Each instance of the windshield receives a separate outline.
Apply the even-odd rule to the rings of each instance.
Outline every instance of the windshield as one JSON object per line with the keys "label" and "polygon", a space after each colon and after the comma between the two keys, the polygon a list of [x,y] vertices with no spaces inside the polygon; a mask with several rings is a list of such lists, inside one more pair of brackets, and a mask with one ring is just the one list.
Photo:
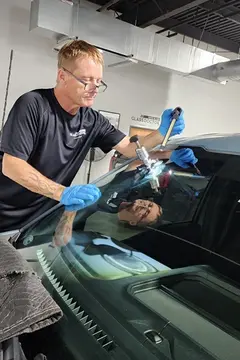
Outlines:
{"label": "windshield", "polygon": [[[22,230],[17,245],[25,258],[31,262],[47,289],[63,310],[68,323],[60,322],[61,335],[71,352],[78,346],[78,341],[72,341],[75,327],[80,330],[74,320],[79,321],[96,335],[111,352],[114,341],[124,344],[129,335],[124,334],[125,329],[142,337],[143,331],[156,328],[163,335],[170,333],[176,343],[169,343],[168,358],[173,359],[173,352],[183,351],[183,360],[191,360],[195,356],[200,359],[227,359],[227,350],[240,335],[240,330],[234,314],[238,308],[239,291],[223,278],[221,274],[240,279],[237,267],[224,257],[227,252],[226,243],[217,241],[239,234],[230,226],[238,220],[240,191],[237,168],[238,156],[234,157],[208,153],[202,149],[192,149],[199,160],[198,166],[200,173],[193,167],[185,169],[178,167],[166,159],[153,162],[151,171],[135,160],[126,162],[96,181],[96,185],[100,188],[102,195],[97,203],[76,213],[72,212],[65,212],[63,207],[56,207]],[[225,341],[229,341],[225,348],[219,347]],[[217,344],[207,340],[217,338]],[[121,331],[117,331],[118,324],[122,325]],[[185,318],[191,318],[190,322],[185,322]],[[107,325],[116,320],[113,326]],[[218,341],[222,335],[223,341]],[[194,339],[190,344],[188,339]],[[131,348],[131,344],[125,348]]]}

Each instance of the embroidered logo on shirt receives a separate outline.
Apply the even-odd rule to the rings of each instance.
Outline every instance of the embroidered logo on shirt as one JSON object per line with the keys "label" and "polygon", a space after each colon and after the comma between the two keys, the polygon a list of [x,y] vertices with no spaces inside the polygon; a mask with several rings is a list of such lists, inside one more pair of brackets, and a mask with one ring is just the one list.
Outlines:
{"label": "embroidered logo on shirt", "polygon": [[114,192],[107,201],[107,204],[112,207],[116,208],[118,206],[113,203],[111,203],[111,201],[117,198],[118,194],[117,192]]}
{"label": "embroidered logo on shirt", "polygon": [[76,139],[82,138],[83,135],[86,135],[86,130],[84,129],[82,129],[74,133],[70,133],[70,136],[74,137]]}

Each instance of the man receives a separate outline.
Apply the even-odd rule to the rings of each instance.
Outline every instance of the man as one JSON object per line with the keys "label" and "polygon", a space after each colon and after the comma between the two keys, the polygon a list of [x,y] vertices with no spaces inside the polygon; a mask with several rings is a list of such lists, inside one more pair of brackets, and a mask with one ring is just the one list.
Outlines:
{"label": "man", "polygon": [[[97,201],[101,195],[99,189],[93,185],[71,186],[71,183],[80,167],[90,147],[99,147],[106,153],[113,149],[128,157],[135,157],[135,145],[129,143],[129,137],[113,127],[101,114],[91,109],[95,98],[98,93],[106,90],[107,86],[102,80],[103,74],[103,57],[97,48],[81,40],[75,40],[66,45],[59,51],[58,60],[57,82],[54,89],[40,89],[31,91],[22,95],[12,107],[2,133],[0,151],[0,232],[20,228],[59,202],[65,206],[66,211],[76,211]],[[151,148],[162,142],[170,124],[172,109],[163,111],[160,128],[139,141],[147,148]],[[181,134],[185,126],[182,113],[173,129],[171,135]]]}

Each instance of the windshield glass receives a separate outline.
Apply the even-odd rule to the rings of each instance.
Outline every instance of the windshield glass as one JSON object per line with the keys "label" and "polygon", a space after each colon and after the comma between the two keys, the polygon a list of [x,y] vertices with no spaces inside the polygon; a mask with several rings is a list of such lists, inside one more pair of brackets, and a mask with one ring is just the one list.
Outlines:
{"label": "windshield glass", "polygon": [[[234,240],[238,238],[238,220],[240,195],[239,156],[233,156],[209,153],[201,149],[194,149],[194,153],[199,160],[197,165],[200,172],[194,167],[183,169],[168,161],[156,159],[150,171],[136,160],[126,162],[96,181],[96,185],[100,188],[102,195],[97,203],[76,213],[72,212],[65,212],[63,207],[56,207],[22,230],[17,242],[17,246],[25,259],[31,262],[47,289],[63,310],[67,322],[60,322],[62,336],[71,352],[82,344],[77,340],[72,342],[74,329],[80,330],[78,322],[85,326],[87,333],[91,329],[98,342],[98,335],[106,348],[111,348],[124,334],[124,339],[119,340],[122,345],[130,335],[125,336],[124,329],[142,334],[144,330],[158,328],[162,336],[169,332],[175,341],[174,352],[178,353],[178,344],[184,353],[183,359],[192,360],[192,356],[202,356],[202,349],[206,349],[204,359],[227,359],[227,351],[240,336],[240,329],[237,321],[239,292],[239,287],[234,287],[232,279],[239,281],[239,266],[230,259],[237,261],[239,249]],[[229,340],[229,344],[219,349],[219,344]],[[114,326],[108,325],[113,319],[117,320]],[[117,331],[118,324],[122,324],[121,331]],[[217,342],[208,341],[216,337]],[[170,349],[167,357],[172,357]],[[80,347],[75,353],[81,353]],[[184,319],[191,318],[187,323]]]}

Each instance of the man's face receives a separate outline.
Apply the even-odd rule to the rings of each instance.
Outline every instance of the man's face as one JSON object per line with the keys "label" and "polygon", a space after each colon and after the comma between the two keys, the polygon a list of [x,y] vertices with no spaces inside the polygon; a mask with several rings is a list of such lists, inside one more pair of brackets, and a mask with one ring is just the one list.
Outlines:
{"label": "man's face", "polygon": [[[65,69],[69,71],[59,70],[64,72],[64,82],[67,96],[69,97],[74,104],[80,107],[91,107],[98,92],[98,90],[95,85],[99,85],[101,82],[103,74],[103,68],[101,64],[94,62],[91,58],[86,57],[75,60],[71,67],[66,66]],[[91,89],[85,89],[85,85],[78,80],[78,79],[89,85],[86,87]],[[72,77],[71,72],[73,75]]]}
{"label": "man's face", "polygon": [[156,221],[157,218],[162,215],[162,209],[155,203],[151,201],[138,199],[133,202],[124,202],[120,205],[118,213],[118,217],[120,221],[127,221],[130,225],[134,226],[139,225],[143,226],[153,222]]}

